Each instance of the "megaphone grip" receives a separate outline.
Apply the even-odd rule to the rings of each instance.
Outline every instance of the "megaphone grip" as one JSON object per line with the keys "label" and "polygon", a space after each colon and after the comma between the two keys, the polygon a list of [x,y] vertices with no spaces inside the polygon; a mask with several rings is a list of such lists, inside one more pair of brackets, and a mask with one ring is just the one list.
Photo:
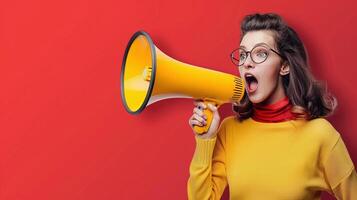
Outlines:
{"label": "megaphone grip", "polygon": [[207,106],[205,107],[207,108],[203,109],[203,113],[205,114],[207,118],[206,121],[206,125],[202,126],[196,126],[196,124],[193,128],[195,132],[195,133],[199,134],[203,134],[208,132],[209,129],[213,119],[213,113],[208,107],[208,103],[210,103],[216,106],[218,104],[215,102],[207,101],[203,101],[203,103]]}

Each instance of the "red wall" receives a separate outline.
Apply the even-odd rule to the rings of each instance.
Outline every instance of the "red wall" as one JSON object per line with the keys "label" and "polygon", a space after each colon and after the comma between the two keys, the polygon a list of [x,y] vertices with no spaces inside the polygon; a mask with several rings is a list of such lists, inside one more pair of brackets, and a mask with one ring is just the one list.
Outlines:
{"label": "red wall", "polygon": [[[189,164],[194,150],[194,138],[188,123],[193,107],[192,100],[175,99],[159,102],[147,108],[141,115],[134,116],[127,114],[120,99],[120,84],[119,80],[123,53],[130,37],[136,30],[143,29],[150,33],[156,45],[169,55],[181,61],[237,75],[237,69],[230,63],[229,52],[238,46],[239,22],[244,15],[254,12],[276,12],[282,15],[291,26],[295,27],[305,43],[310,55],[312,68],[316,77],[327,82],[330,90],[339,99],[339,106],[334,116],[328,119],[342,135],[353,161],[357,164],[357,105],[357,91],[354,86],[356,67],[356,8],[351,1],[286,1],[230,0],[222,1],[184,0],[172,2],[162,0],[148,1],[132,1],[104,0],[100,1],[78,0],[50,1],[40,0],[24,1],[15,0],[3,2],[0,11],[0,63],[1,69],[0,128],[0,199],[12,200],[17,199],[57,200],[86,199],[186,199],[186,184]],[[231,114],[229,104],[221,108],[223,117]]]}

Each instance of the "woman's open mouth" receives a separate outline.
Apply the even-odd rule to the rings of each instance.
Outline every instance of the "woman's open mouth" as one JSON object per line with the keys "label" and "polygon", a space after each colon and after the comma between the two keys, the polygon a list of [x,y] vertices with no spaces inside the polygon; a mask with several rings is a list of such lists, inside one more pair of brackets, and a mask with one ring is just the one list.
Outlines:
{"label": "woman's open mouth", "polygon": [[258,87],[258,81],[256,77],[252,74],[248,73],[245,74],[245,79],[247,87],[247,89],[248,93],[252,93],[256,91]]}

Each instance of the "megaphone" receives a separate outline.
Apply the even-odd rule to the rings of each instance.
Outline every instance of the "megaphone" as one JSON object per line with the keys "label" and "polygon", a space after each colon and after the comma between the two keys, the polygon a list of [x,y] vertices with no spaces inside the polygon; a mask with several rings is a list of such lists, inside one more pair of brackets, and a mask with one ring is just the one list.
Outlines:
{"label": "megaphone", "polygon": [[[170,98],[190,98],[204,101],[204,103],[211,103],[217,106],[227,103],[239,102],[243,98],[244,92],[244,83],[242,79],[233,75],[184,63],[174,59],[166,55],[155,46],[149,34],[143,31],[137,31],[130,39],[126,48],[122,64],[121,75],[121,98],[127,112],[134,114],[140,113],[149,105],[158,101]],[[204,126],[195,126],[194,129],[198,134],[202,134],[208,131],[213,117],[212,113],[208,108],[203,111],[207,117],[207,124]]]}

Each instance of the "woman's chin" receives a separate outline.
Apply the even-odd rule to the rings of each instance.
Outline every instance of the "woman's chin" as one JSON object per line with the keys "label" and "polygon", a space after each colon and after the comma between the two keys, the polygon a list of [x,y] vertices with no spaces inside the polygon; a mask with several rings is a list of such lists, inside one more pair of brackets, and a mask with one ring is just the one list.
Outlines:
{"label": "woman's chin", "polygon": [[253,104],[255,104],[260,103],[260,100],[255,97],[250,96],[249,99]]}
{"label": "woman's chin", "polygon": [[250,101],[254,104],[258,104],[264,101],[264,98],[261,96],[257,94],[253,94],[249,95],[248,93],[248,97]]}

